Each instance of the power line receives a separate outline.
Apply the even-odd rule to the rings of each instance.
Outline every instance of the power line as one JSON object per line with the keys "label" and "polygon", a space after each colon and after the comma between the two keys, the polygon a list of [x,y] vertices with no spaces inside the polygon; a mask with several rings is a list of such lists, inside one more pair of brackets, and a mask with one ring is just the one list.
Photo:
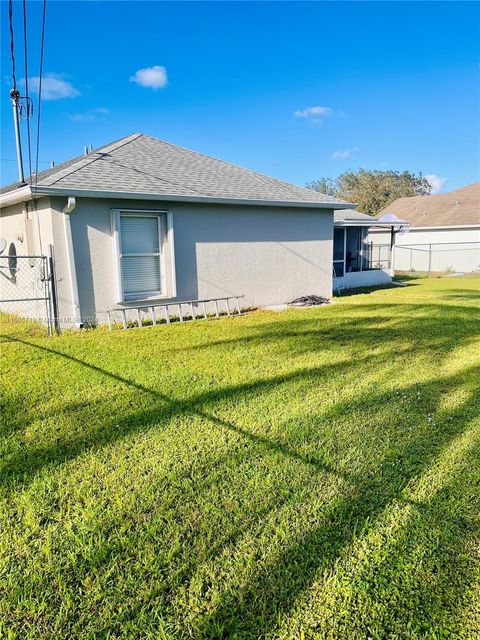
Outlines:
{"label": "power line", "polygon": [[22,154],[20,129],[19,125],[20,103],[20,94],[17,89],[15,63],[14,39],[13,10],[13,1],[9,0],[9,16],[10,38],[10,42],[12,69],[12,81],[13,87],[10,92],[10,96],[12,104],[14,121],[15,139],[17,154],[18,173],[20,182],[24,184],[24,174]]}
{"label": "power line", "polygon": [[41,113],[41,102],[42,84],[43,68],[44,52],[45,34],[46,12],[46,0],[43,0],[42,32],[41,37],[40,67],[39,76],[38,106],[37,127],[36,152],[35,179],[35,190],[37,186],[38,175],[39,153],[40,135]]}
{"label": "power line", "polygon": [[[0,158],[0,161],[3,162],[17,162],[17,159],[11,158]],[[39,161],[39,164],[51,164],[52,161]]]}
{"label": "power line", "polygon": [[11,49],[12,71],[12,76],[13,90],[16,91],[16,78],[15,65],[14,42],[13,15],[13,1],[9,0],[9,19],[10,33]]}
{"label": "power line", "polygon": [[30,125],[31,109],[28,84],[28,62],[27,39],[27,25],[26,4],[26,0],[23,0],[23,17],[24,39],[24,60],[25,74],[26,108],[27,130],[28,157],[29,163],[29,175],[32,176],[32,166],[31,143]]}

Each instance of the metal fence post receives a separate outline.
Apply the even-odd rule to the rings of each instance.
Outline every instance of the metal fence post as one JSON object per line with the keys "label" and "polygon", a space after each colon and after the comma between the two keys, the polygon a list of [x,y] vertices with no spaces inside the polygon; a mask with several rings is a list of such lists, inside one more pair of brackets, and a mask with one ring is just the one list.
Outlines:
{"label": "metal fence post", "polygon": [[54,249],[53,245],[49,245],[49,255],[48,260],[49,274],[50,296],[51,303],[52,309],[52,314],[53,326],[57,334],[60,333],[60,326],[58,308],[58,300],[56,284],[55,269]]}
{"label": "metal fence post", "polygon": [[428,277],[431,277],[431,262],[432,250],[432,246],[433,245],[429,244],[428,264]]}
{"label": "metal fence post", "polygon": [[50,265],[47,256],[41,256],[39,267],[40,269],[40,280],[42,281],[43,285],[45,305],[45,311],[46,315],[45,318],[47,326],[48,335],[52,336],[53,332],[52,309],[51,305],[50,284],[50,273],[49,269]]}

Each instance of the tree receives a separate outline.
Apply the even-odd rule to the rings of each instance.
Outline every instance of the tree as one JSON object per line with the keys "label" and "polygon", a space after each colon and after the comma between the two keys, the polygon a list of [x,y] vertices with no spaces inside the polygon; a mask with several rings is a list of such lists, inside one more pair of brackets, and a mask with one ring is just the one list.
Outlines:
{"label": "tree", "polygon": [[361,168],[357,171],[348,171],[342,174],[336,179],[324,178],[308,183],[305,187],[357,204],[358,210],[370,215],[375,215],[396,199],[402,197],[409,197],[419,195],[427,195],[431,193],[432,187],[428,181],[421,173],[417,174],[407,171],[392,171],[366,170]]}
{"label": "tree", "polygon": [[322,177],[321,179],[317,180],[307,183],[306,187],[310,189],[333,197],[337,197],[337,187],[335,179]]}

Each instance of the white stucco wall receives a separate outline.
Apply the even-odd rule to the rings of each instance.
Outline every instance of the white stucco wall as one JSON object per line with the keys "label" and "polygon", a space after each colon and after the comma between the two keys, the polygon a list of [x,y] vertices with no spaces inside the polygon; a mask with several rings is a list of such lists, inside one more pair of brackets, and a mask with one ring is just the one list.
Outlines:
{"label": "white stucco wall", "polygon": [[53,244],[53,233],[50,212],[50,203],[48,198],[44,197],[37,200],[35,208],[31,203],[22,203],[0,208],[0,237],[6,239],[8,244],[12,242],[15,244],[17,255],[44,255],[48,253],[49,245]]}
{"label": "white stucco wall", "polygon": [[[6,240],[7,245],[0,259],[0,310],[22,316],[46,321],[47,313],[45,301],[24,299],[45,296],[45,286],[40,278],[43,274],[43,262],[38,259],[25,260],[20,256],[30,256],[49,255],[50,248],[54,243],[49,198],[42,198],[36,201],[36,207],[31,203],[22,203],[0,208],[0,237]],[[11,251],[12,244],[18,257],[15,270],[11,272],[8,266],[9,262],[7,257]],[[18,300],[14,302],[5,301],[13,299]]]}
{"label": "white stucco wall", "polygon": [[[66,241],[65,217],[63,210],[67,202],[67,198],[59,198],[55,197],[50,199],[51,205],[51,212],[52,226],[54,238],[54,247],[56,282],[58,312],[61,326],[68,327],[75,326],[83,322],[94,321],[94,316],[90,317],[80,315],[77,313],[73,304],[73,298],[72,285],[67,254]],[[78,247],[79,263],[76,267],[77,278],[83,267],[84,260],[81,254],[85,251],[90,255],[89,245],[78,241]],[[73,218],[74,214],[73,212],[70,217]]]}
{"label": "white stucco wall", "polygon": [[[331,297],[333,212],[329,210],[234,206],[111,200],[77,198],[77,205],[71,216],[71,222],[82,319],[106,322],[106,310],[116,307],[139,306],[140,301],[118,305],[114,290],[114,254],[110,212],[111,208],[138,209],[167,209],[173,212],[177,296],[170,301],[222,297],[230,295],[245,295],[243,306],[260,306],[284,303],[307,293]],[[52,217],[56,246],[55,253],[59,278],[65,277],[64,243],[61,211],[65,203],[65,198],[52,198]],[[68,316],[69,287],[59,282],[57,286],[62,307]]]}
{"label": "white stucco wall", "polygon": [[[429,264],[429,253],[431,244],[431,270],[439,272],[452,270],[459,273],[476,271],[480,270],[480,225],[475,227],[457,227],[430,229],[412,229],[405,235],[396,234],[394,265],[396,271],[407,271],[411,268],[416,271],[427,271]],[[376,242],[388,242],[388,237],[386,233],[372,231],[369,236]]]}
{"label": "white stucco wall", "polygon": [[392,276],[389,269],[373,269],[360,272],[349,272],[345,273],[343,278],[335,278],[333,284],[334,289],[347,289],[379,286],[389,284],[392,280]]}

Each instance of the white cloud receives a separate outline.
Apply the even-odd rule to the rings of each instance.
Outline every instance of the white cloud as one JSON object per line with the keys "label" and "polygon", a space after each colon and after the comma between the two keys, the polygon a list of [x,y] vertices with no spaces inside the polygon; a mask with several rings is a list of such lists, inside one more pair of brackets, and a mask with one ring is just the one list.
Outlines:
{"label": "white cloud", "polygon": [[335,159],[345,159],[354,158],[356,153],[356,152],[360,151],[358,147],[351,147],[353,148],[349,148],[335,151],[330,158]]}
{"label": "white cloud", "polygon": [[448,180],[448,178],[439,176],[435,174],[429,174],[424,176],[428,181],[432,187],[432,194],[440,193],[443,189],[443,187]]}
{"label": "white cloud", "polygon": [[312,106],[294,112],[294,117],[299,118],[304,118],[312,122],[317,124],[321,123],[323,119],[332,115],[333,113],[333,109],[329,107],[316,106]]}
{"label": "white cloud", "polygon": [[165,67],[157,65],[137,70],[134,75],[130,76],[129,81],[134,82],[144,87],[151,88],[155,90],[165,87],[167,84],[167,72]]}
{"label": "white cloud", "polygon": [[74,122],[89,122],[93,121],[95,117],[93,114],[89,113],[77,113],[75,114],[68,114],[68,118]]}
{"label": "white cloud", "polygon": [[90,122],[96,119],[101,118],[107,116],[110,112],[108,108],[98,107],[100,108],[95,108],[82,113],[68,114],[69,119],[75,122]]}
{"label": "white cloud", "polygon": [[[61,75],[51,72],[45,74],[42,79],[42,98],[47,101],[75,97],[80,95],[80,91]],[[38,93],[40,84],[40,77],[31,77],[29,80],[29,90]],[[22,84],[25,85],[25,79],[22,79]]]}

